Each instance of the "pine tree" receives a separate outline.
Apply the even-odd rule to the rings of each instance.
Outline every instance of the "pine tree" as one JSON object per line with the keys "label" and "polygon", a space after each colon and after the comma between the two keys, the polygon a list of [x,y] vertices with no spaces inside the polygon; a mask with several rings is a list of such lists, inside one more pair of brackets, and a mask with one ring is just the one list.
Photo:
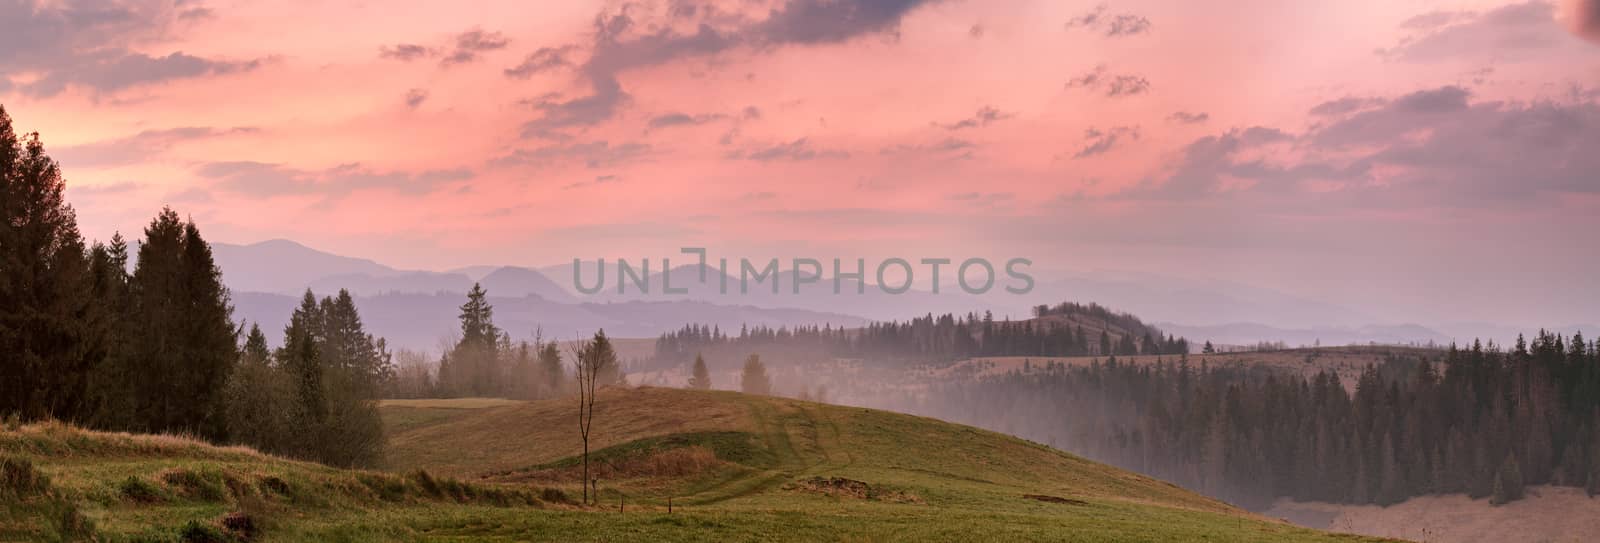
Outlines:
{"label": "pine tree", "polygon": [[487,292],[476,282],[468,294],[468,301],[460,307],[461,336],[451,353],[452,369],[452,381],[444,384],[460,394],[482,396],[492,396],[500,393],[502,371],[499,365],[498,355],[501,332],[493,323],[493,309],[486,299]]}
{"label": "pine tree", "polygon": [[556,342],[552,341],[543,343],[538,356],[543,375],[546,380],[544,386],[546,397],[554,397],[560,395],[562,390],[565,379],[560,350]]}
{"label": "pine tree", "polygon": [[303,296],[300,307],[295,310],[284,332],[285,340],[277,355],[278,362],[293,382],[293,419],[295,424],[311,433],[320,428],[326,419],[327,413],[323,368],[317,343],[321,317],[314,294],[308,289]]}
{"label": "pine tree", "polygon": [[693,366],[693,374],[689,382],[689,388],[703,390],[709,390],[712,386],[709,372],[702,355],[697,354]]}
{"label": "pine tree", "polygon": [[746,360],[743,367],[741,377],[741,391],[747,394],[771,395],[771,382],[767,374],[766,369],[759,356],[752,353]]}
{"label": "pine tree", "polygon": [[1491,504],[1502,505],[1522,498],[1524,491],[1524,481],[1515,454],[1507,457],[1505,461],[1497,472],[1494,480]]}
{"label": "pine tree", "polygon": [[102,338],[94,337],[95,327],[88,317],[94,313],[89,262],[72,207],[63,200],[64,182],[57,164],[46,154],[37,133],[19,138],[6,111],[0,106],[0,354],[0,414],[17,413],[27,420],[45,417],[80,420],[88,415],[88,373],[103,359]]}
{"label": "pine tree", "polygon": [[232,442],[250,446],[262,451],[275,454],[294,454],[294,437],[300,435],[302,429],[291,427],[289,402],[292,398],[292,390],[284,372],[272,366],[271,356],[266,337],[253,323],[241,351],[239,363],[230,377],[226,392],[226,421],[229,438]]}
{"label": "pine tree", "polygon": [[231,318],[232,308],[209,245],[192,222],[181,221],[176,212],[167,207],[145,228],[145,238],[138,248],[138,261],[130,280],[125,323],[127,327],[106,371],[124,381],[104,412],[116,414],[106,424],[121,429],[150,432],[191,432],[213,440],[224,440],[226,427],[223,394],[231,370],[238,359],[236,331]]}

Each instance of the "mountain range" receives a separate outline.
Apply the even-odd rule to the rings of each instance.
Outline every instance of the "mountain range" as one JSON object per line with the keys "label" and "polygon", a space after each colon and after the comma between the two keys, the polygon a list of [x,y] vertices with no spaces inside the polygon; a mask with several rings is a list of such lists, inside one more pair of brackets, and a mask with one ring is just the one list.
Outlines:
{"label": "mountain range", "polygon": [[[860,326],[871,321],[901,320],[927,314],[991,312],[997,318],[1028,319],[1031,306],[1067,301],[1094,302],[1159,323],[1162,330],[1196,340],[1234,345],[1278,340],[1289,344],[1406,343],[1445,343],[1486,336],[1502,343],[1513,340],[1515,327],[1489,323],[1430,326],[1388,322],[1355,309],[1249,285],[1140,272],[1033,271],[1037,285],[1026,295],[1010,294],[998,286],[984,295],[970,295],[948,280],[935,294],[927,283],[895,295],[854,279],[841,279],[837,295],[831,277],[802,285],[801,294],[794,294],[795,270],[782,269],[766,282],[752,282],[741,292],[737,271],[724,274],[717,269],[689,265],[639,274],[649,292],[630,281],[620,293],[616,261],[607,261],[605,288],[593,294],[580,293],[573,285],[572,263],[541,267],[475,266],[439,271],[397,269],[371,260],[333,254],[281,239],[245,245],[213,243],[215,258],[233,295],[237,319],[259,324],[272,335],[283,326],[302,293],[309,289],[322,297],[346,288],[355,296],[370,330],[400,348],[434,349],[455,330],[457,309],[474,283],[482,284],[495,307],[497,324],[517,338],[530,337],[537,330],[552,338],[603,328],[616,337],[652,337],[694,322],[734,329],[742,325],[790,326],[807,325]],[[584,285],[592,287],[597,276],[592,259],[580,264]],[[669,282],[675,289],[686,288],[688,293],[666,294],[663,287]]]}

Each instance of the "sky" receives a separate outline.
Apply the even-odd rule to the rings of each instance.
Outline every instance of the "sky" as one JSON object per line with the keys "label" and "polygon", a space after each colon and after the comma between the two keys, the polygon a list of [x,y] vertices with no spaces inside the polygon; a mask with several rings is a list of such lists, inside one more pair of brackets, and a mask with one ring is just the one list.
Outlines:
{"label": "sky", "polygon": [[64,169],[82,230],[91,239],[138,232],[163,205],[193,218],[212,241],[246,243],[279,238],[405,268],[440,270],[477,264],[540,265],[601,257],[660,258],[694,246],[731,258],[1030,258],[1036,270],[1122,270],[1231,281],[1359,307],[1392,322],[1475,320],[1551,325],[1599,320],[1600,142],[1600,2],[1400,0],[1326,2],[1142,0],[1135,1],[779,0],[600,2],[441,2],[0,0],[0,100],[22,131],[37,131]]}

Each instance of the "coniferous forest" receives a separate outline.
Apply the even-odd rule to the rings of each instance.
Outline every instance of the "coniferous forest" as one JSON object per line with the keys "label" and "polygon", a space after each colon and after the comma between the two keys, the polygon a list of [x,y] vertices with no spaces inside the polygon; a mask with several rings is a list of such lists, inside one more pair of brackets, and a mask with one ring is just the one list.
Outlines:
{"label": "coniferous forest", "polygon": [[1364,370],[1351,388],[1328,370],[1307,379],[1247,366],[1193,367],[1182,356],[1154,365],[1119,363],[1115,357],[1077,368],[1051,363],[981,381],[951,384],[930,393],[930,401],[906,408],[926,415],[993,428],[1174,482],[1246,507],[1264,507],[1277,497],[1342,503],[1390,505],[1419,495],[1461,493],[1502,503],[1520,498],[1526,485],[1552,484],[1586,488],[1592,497],[1600,491],[1600,351],[1578,333],[1566,338],[1541,331],[1530,344],[1520,340],[1508,351],[1492,345],[1453,346],[1439,355],[1392,355]]}
{"label": "coniferous forest", "polygon": [[876,322],[859,329],[834,328],[830,326],[786,328],[748,327],[731,334],[711,326],[693,325],[660,336],[655,343],[654,363],[670,366],[686,364],[697,356],[717,354],[719,358],[736,359],[753,352],[787,360],[810,361],[838,358],[862,359],[876,363],[901,365],[960,360],[972,357],[1037,356],[1175,355],[1189,352],[1188,340],[1167,335],[1127,313],[1116,313],[1096,304],[1066,303],[1051,306],[1041,305],[1034,308],[1035,319],[1019,321],[995,320],[991,314],[928,315],[905,321]]}
{"label": "coniferous forest", "polygon": [[198,225],[168,207],[154,216],[133,248],[119,233],[107,243],[86,241],[78,230],[76,213],[64,199],[65,180],[37,134],[17,135],[6,112],[0,107],[0,254],[0,397],[0,415],[28,420],[51,418],[91,427],[143,433],[189,434],[215,442],[249,444],[266,451],[339,465],[370,465],[381,455],[382,429],[374,400],[390,372],[390,357],[382,341],[365,332],[349,293],[319,300],[309,291],[284,333],[280,349],[270,350],[266,334],[253,324],[247,332],[233,320],[229,293]]}

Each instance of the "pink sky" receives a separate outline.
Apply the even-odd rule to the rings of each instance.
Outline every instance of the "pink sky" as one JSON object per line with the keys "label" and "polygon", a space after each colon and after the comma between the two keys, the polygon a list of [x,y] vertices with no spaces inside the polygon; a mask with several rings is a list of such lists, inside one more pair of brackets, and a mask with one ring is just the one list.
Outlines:
{"label": "pink sky", "polygon": [[1106,2],[845,1],[481,2],[466,10],[434,2],[183,2],[5,2],[1,7],[0,98],[21,130],[38,130],[63,165],[83,230],[93,239],[137,231],[164,204],[193,217],[212,240],[241,243],[277,238],[408,268],[441,269],[474,264],[548,264],[601,256],[669,256],[688,245],[735,257],[1029,257],[1038,269],[1113,269],[1220,278],[1366,306],[1394,320],[1420,319],[1592,320],[1600,255],[1593,236],[1600,222],[1600,23],[1572,5],[1464,1],[1198,2],[1182,0]]}

